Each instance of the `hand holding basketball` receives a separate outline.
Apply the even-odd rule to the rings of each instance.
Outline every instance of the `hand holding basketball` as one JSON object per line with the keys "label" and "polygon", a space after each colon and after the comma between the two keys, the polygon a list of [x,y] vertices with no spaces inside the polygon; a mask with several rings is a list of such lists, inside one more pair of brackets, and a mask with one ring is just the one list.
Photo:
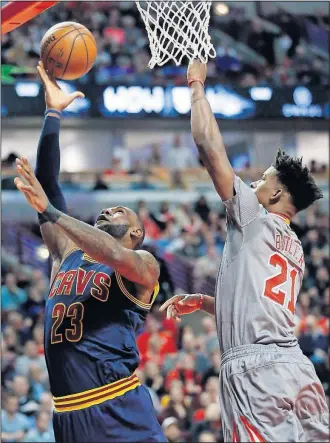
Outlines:
{"label": "hand holding basketball", "polygon": [[207,64],[203,63],[198,60],[191,60],[189,64],[187,74],[187,78],[188,84],[189,86],[192,82],[197,81],[203,84],[204,85],[206,79],[207,71]]}
{"label": "hand holding basketball", "polygon": [[[16,168],[18,172],[22,178],[17,177],[13,180],[18,190],[22,192],[31,206],[40,213],[45,211],[49,203],[49,201],[41,185],[37,179],[31,167],[26,158],[16,159]],[[22,177],[24,180],[23,182]]]}
{"label": "hand holding basketball", "polygon": [[188,295],[184,294],[182,295],[177,295],[171,298],[164,303],[159,309],[161,311],[167,310],[167,318],[174,318],[177,322],[181,322],[180,316],[192,313],[200,309],[201,307],[202,298],[201,294],[194,294]]}
{"label": "hand holding basketball", "polygon": [[61,112],[73,102],[77,98],[84,98],[84,94],[78,91],[68,95],[61,90],[54,78],[51,77],[46,71],[42,62],[39,62],[37,68],[38,73],[42,83],[45,93],[45,98],[47,109],[53,109],[57,110]]}

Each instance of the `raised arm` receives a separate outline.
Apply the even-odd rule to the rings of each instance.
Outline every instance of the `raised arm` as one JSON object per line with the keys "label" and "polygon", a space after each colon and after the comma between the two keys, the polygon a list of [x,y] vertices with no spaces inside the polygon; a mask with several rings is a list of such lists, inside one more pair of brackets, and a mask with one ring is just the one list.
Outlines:
{"label": "raised arm", "polygon": [[[46,194],[51,204],[63,213],[67,213],[67,208],[66,203],[58,182],[60,169],[60,149],[59,142],[60,120],[61,111],[67,107],[76,97],[83,97],[83,94],[79,92],[69,95],[66,94],[60,89],[55,80],[50,78],[44,69],[42,62],[40,62],[37,69],[45,91],[46,110],[44,122],[38,146],[36,167],[35,174]],[[70,244],[69,238],[56,226],[50,223],[40,214],[38,214],[39,222],[42,235],[54,261],[61,261],[63,255]]]}
{"label": "raised arm", "polygon": [[216,190],[223,201],[231,199],[234,194],[234,172],[227,156],[220,131],[218,125],[205,95],[204,86],[207,70],[206,65],[194,59],[189,65],[187,75],[189,84],[191,91],[191,128],[193,137],[201,158],[212,180]]}
{"label": "raised arm", "polygon": [[159,275],[159,266],[155,258],[149,253],[145,251],[134,251],[124,247],[113,237],[109,234],[65,214],[51,205],[41,185],[35,175],[27,160],[23,157],[22,160],[16,159],[17,169],[22,178],[15,177],[15,183],[17,187],[25,196],[30,205],[41,214],[44,219],[53,226],[57,228],[77,246],[93,259],[110,267],[117,271],[120,275],[148,290],[153,291],[158,281]]}

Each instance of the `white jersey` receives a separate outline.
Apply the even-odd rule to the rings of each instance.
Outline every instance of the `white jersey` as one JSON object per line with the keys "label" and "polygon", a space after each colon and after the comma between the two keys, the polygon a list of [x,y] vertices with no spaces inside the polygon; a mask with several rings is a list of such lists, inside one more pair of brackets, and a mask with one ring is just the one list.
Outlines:
{"label": "white jersey", "polygon": [[254,192],[236,175],[234,180],[235,196],[224,203],[227,211],[227,237],[216,287],[216,320],[221,352],[240,345],[253,344],[268,344],[273,343],[283,346],[293,346],[298,343],[294,333],[294,313],[296,300],[301,287],[304,271],[304,256],[301,244],[285,217],[268,212],[260,205]]}

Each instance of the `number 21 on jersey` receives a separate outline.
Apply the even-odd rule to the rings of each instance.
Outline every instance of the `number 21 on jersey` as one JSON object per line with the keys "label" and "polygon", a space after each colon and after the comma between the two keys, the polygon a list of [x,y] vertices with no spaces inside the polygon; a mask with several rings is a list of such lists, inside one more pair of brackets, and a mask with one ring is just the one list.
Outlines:
{"label": "number 21 on jersey", "polygon": [[[291,267],[286,258],[277,253],[275,253],[270,256],[269,263],[273,268],[279,269],[279,273],[266,279],[265,282],[263,296],[268,298],[284,307],[293,315],[295,307],[295,291],[296,277],[298,273],[297,269]],[[286,283],[289,282],[290,290],[287,292],[277,287]]]}

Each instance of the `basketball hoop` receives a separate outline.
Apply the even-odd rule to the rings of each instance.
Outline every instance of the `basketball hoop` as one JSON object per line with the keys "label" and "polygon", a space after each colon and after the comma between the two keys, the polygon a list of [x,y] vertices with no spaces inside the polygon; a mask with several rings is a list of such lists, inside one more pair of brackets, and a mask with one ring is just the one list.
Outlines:
{"label": "basketball hoop", "polygon": [[208,31],[210,16],[211,1],[189,1],[185,0],[175,1],[140,1],[136,0],[136,4],[146,27],[152,56],[148,66],[152,69],[155,65],[162,66],[171,60],[173,60],[177,66],[181,65],[182,60],[185,56],[190,60],[197,58],[202,62],[206,63],[209,57],[213,58],[217,55],[212,43]]}

